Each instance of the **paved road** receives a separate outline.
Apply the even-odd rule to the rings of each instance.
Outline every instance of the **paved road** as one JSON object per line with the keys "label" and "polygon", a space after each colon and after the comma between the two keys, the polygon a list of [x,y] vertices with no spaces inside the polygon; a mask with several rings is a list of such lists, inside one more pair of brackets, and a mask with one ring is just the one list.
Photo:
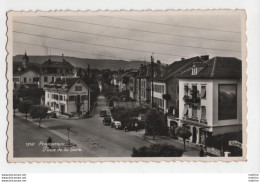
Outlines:
{"label": "paved road", "polygon": [[70,127],[70,138],[72,143],[77,145],[78,148],[82,149],[82,152],[75,154],[76,156],[89,157],[127,157],[131,156],[132,151],[133,147],[138,148],[145,145],[149,147],[150,143],[138,137],[125,132],[121,130],[117,130],[108,126],[104,126],[102,122],[103,118],[99,117],[99,113],[100,109],[107,108],[106,100],[103,96],[99,96],[97,102],[97,106],[95,109],[93,118],[81,119],[51,119],[42,121],[42,126],[48,130],[61,138],[66,139],[68,134],[67,128]]}

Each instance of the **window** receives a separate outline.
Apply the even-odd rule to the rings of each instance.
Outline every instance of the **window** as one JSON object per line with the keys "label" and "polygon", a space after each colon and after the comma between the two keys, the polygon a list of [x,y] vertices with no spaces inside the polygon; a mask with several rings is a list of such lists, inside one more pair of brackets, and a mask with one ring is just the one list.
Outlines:
{"label": "window", "polygon": [[81,99],[82,101],[87,100],[87,95],[81,95]]}
{"label": "window", "polygon": [[54,82],[54,77],[52,77],[52,82]]}
{"label": "window", "polygon": [[201,119],[206,119],[206,107],[205,106],[201,106]]}
{"label": "window", "polygon": [[19,78],[13,78],[13,82],[19,82]]}
{"label": "window", "polygon": [[197,67],[194,65],[193,64],[192,71],[192,75],[197,75]]}
{"label": "window", "polygon": [[185,85],[184,88],[184,95],[187,96],[188,94],[188,85]]}
{"label": "window", "polygon": [[75,101],[75,96],[69,96],[69,101]]}
{"label": "window", "polygon": [[25,76],[24,78],[24,83],[28,82],[27,81],[27,78]]}
{"label": "window", "polygon": [[184,116],[188,116],[188,105],[184,105],[184,109],[183,114]]}
{"label": "window", "polygon": [[219,84],[218,89],[218,118],[219,120],[236,119],[237,117],[237,85],[235,84]]}
{"label": "window", "polygon": [[82,86],[75,86],[75,91],[82,91]]}
{"label": "window", "polygon": [[63,96],[61,94],[60,96],[60,100],[62,101],[63,100]]}
{"label": "window", "polygon": [[37,77],[33,77],[33,82],[38,82],[39,80],[39,78]]}
{"label": "window", "polygon": [[44,82],[48,82],[48,77],[46,75],[44,78]]}
{"label": "window", "polygon": [[192,116],[193,118],[197,118],[197,106],[192,106]]}
{"label": "window", "polygon": [[201,98],[207,99],[206,98],[206,86],[201,86]]}

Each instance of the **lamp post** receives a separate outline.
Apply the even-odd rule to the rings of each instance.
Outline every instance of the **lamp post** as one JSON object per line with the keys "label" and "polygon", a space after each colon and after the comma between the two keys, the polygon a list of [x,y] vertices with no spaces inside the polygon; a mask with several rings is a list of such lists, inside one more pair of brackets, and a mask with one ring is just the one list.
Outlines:
{"label": "lamp post", "polygon": [[70,145],[70,138],[69,137],[70,127],[67,128],[68,134],[68,145]]}

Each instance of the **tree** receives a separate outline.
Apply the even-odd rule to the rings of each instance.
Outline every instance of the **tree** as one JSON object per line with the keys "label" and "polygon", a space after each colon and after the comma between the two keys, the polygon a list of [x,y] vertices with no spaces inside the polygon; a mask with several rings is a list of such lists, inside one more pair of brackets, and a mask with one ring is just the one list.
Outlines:
{"label": "tree", "polygon": [[18,98],[14,97],[13,98],[13,113],[15,116],[15,111],[18,107],[19,102],[20,102]]}
{"label": "tree", "polygon": [[32,104],[32,101],[28,100],[24,100],[22,101],[18,104],[18,108],[19,112],[23,113],[24,115],[25,113],[26,119],[27,121],[27,116],[29,112],[30,108]]}
{"label": "tree", "polygon": [[35,105],[31,106],[30,110],[30,114],[33,119],[39,119],[39,127],[41,127],[40,124],[41,124],[41,120],[47,117],[48,107],[40,105]]}
{"label": "tree", "polygon": [[233,133],[217,134],[219,135],[208,136],[205,141],[205,145],[208,147],[213,147],[220,150],[221,155],[224,156],[224,151],[228,151],[231,152],[231,156],[242,156],[242,149],[239,148],[234,146],[229,146],[229,141],[230,141],[234,140],[239,142],[242,143],[242,132],[231,132]]}
{"label": "tree", "polygon": [[165,122],[164,124],[164,119],[162,114],[156,109],[152,108],[146,113],[145,118],[145,129],[146,134],[152,132],[153,138],[154,140],[155,138],[155,133],[157,133],[161,135],[166,133],[164,133],[164,129],[166,126]]}
{"label": "tree", "polygon": [[179,127],[176,129],[176,132],[177,136],[181,137],[183,139],[184,145],[184,150],[185,152],[185,147],[186,139],[187,139],[191,136],[191,132],[189,127],[183,126]]}

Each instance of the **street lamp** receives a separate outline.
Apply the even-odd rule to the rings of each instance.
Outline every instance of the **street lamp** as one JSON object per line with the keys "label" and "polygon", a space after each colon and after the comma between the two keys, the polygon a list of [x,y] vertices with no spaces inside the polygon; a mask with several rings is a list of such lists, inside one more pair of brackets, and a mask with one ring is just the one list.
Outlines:
{"label": "street lamp", "polygon": [[70,127],[67,128],[68,134],[68,145],[70,145],[70,138],[69,137]]}

